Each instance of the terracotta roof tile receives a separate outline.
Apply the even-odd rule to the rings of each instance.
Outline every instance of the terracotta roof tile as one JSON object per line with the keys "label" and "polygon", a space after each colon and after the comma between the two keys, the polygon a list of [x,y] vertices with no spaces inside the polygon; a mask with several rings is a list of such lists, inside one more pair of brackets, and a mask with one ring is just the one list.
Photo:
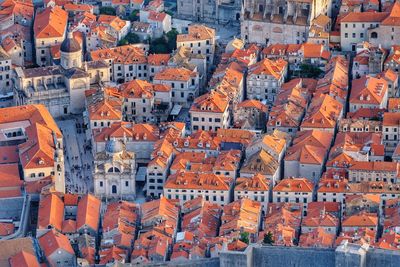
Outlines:
{"label": "terracotta roof tile", "polygon": [[42,11],[37,13],[35,17],[34,30],[35,38],[59,38],[64,36],[66,30],[68,17],[68,13],[62,9],[58,6],[53,7],[55,8],[50,7],[46,8]]}
{"label": "terracotta roof tile", "polygon": [[314,187],[312,182],[306,178],[286,178],[282,180],[273,188],[273,192],[307,192],[312,193],[313,191],[313,187]]}
{"label": "terracotta roof tile", "polygon": [[39,238],[39,242],[40,246],[44,252],[44,253],[47,258],[54,255],[52,255],[56,250],[61,249],[65,251],[67,253],[71,255],[75,255],[72,247],[70,243],[68,238],[64,235],[55,231],[56,230],[51,230]]}

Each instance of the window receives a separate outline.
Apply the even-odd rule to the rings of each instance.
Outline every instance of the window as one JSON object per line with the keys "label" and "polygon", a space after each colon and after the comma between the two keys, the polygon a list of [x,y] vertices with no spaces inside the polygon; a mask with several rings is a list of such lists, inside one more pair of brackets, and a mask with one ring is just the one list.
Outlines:
{"label": "window", "polygon": [[348,33],[345,33],[345,38],[348,38]]}
{"label": "window", "polygon": [[125,181],[125,187],[129,187],[129,181]]}
{"label": "window", "polygon": [[100,187],[103,187],[103,181],[100,181],[99,184]]}

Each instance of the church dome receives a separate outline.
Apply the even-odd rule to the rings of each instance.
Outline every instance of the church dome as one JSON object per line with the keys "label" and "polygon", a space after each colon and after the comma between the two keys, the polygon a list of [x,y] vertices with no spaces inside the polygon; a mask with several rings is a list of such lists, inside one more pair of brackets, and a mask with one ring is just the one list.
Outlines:
{"label": "church dome", "polygon": [[61,52],[71,53],[81,51],[81,47],[79,43],[78,43],[73,36],[72,32],[68,32],[68,36],[62,43],[60,49]]}
{"label": "church dome", "polygon": [[118,153],[122,152],[123,148],[123,145],[121,141],[117,140],[110,140],[106,142],[106,147],[105,145],[106,152],[111,154]]}

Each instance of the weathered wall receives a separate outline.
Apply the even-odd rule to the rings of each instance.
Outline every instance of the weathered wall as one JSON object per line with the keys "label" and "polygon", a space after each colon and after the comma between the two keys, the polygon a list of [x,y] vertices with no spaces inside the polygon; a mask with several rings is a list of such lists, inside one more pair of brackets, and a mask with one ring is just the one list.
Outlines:
{"label": "weathered wall", "polygon": [[[180,267],[178,266],[185,267],[219,267],[220,265],[220,258],[206,258],[208,259],[189,260],[185,260],[177,262],[177,261],[161,263],[146,264],[145,266],[155,266],[153,267],[160,266],[166,267],[169,266],[174,266]],[[124,265],[127,266],[131,266],[128,264]]]}
{"label": "weathered wall", "polygon": [[282,247],[275,247],[264,247],[254,248],[253,255],[253,259],[254,267],[270,266],[279,267],[318,267],[322,266],[327,267],[335,267],[335,253],[334,249],[310,249],[295,247],[296,248]]}
{"label": "weathered wall", "polygon": [[225,252],[220,254],[220,267],[234,267],[238,266],[257,267],[269,266],[278,267],[318,267],[322,266],[327,267],[375,267],[379,266],[390,267],[396,267],[400,266],[400,252],[387,250],[375,249],[352,244],[343,244],[336,249],[307,248],[291,247],[264,246],[254,245],[250,247],[243,252]]}
{"label": "weathered wall", "polygon": [[388,267],[396,267],[400,266],[400,252],[396,251],[377,249],[369,249],[367,254],[366,261],[366,267],[375,267],[379,266]]}
{"label": "weathered wall", "polygon": [[253,254],[254,250],[253,247],[249,246],[245,251],[241,252],[232,251],[224,252],[220,254],[220,266],[232,267],[236,267],[253,266]]}

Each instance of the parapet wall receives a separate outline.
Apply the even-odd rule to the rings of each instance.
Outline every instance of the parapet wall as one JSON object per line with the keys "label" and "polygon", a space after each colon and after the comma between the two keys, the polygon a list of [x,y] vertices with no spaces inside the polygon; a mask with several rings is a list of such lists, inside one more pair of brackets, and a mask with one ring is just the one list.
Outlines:
{"label": "parapet wall", "polygon": [[318,267],[322,266],[327,267],[375,267],[379,266],[388,267],[400,267],[400,251],[385,250],[370,248],[366,246],[344,243],[335,249],[310,248],[290,247],[266,246],[254,245],[250,246],[243,252],[224,252],[220,254],[220,267],[234,267],[238,266],[257,267],[271,266],[276,267]]}

